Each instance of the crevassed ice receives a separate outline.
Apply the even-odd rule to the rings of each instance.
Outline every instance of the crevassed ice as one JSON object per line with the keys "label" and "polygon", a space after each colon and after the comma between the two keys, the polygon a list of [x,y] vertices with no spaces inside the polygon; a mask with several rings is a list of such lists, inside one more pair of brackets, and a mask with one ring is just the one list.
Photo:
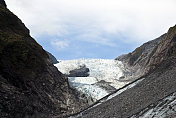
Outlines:
{"label": "crevassed ice", "polygon": [[68,77],[69,82],[71,87],[74,88],[78,89],[76,90],[83,92],[81,93],[86,93],[86,95],[90,96],[94,99],[96,100],[100,99],[105,96],[109,94],[107,91],[99,87],[100,86],[92,85],[95,84],[97,82],[98,82],[96,78],[92,77]]}
{"label": "crevassed ice", "polygon": [[70,82],[70,83],[74,83],[87,84],[94,84],[99,81],[94,77],[68,77],[68,78]]}
{"label": "crevassed ice", "polygon": [[88,67],[90,71],[89,75],[90,73],[89,77],[95,77],[99,80],[97,81],[104,80],[107,82],[111,82],[110,86],[111,85],[117,89],[123,86],[127,82],[120,82],[119,84],[119,78],[123,76],[123,70],[124,66],[123,66],[122,62],[114,60],[108,59],[78,59],[74,60],[61,60],[60,63],[54,65],[58,68],[58,70],[65,74],[69,74],[69,71],[72,70],[79,68],[82,65],[86,65],[87,69]]}
{"label": "crevassed ice", "polygon": [[75,60],[60,60],[59,63],[58,63],[54,65],[58,68],[58,70],[65,74],[69,74],[69,71],[76,69],[83,65],[86,65],[87,68],[89,68],[89,77],[69,77],[69,80],[68,78],[71,87],[76,88],[77,90],[87,94],[88,95],[89,95],[93,98],[98,100],[105,96],[109,94],[106,90],[94,84],[102,80],[109,83],[109,85],[110,85],[115,88],[118,89],[122,87],[128,83],[129,82],[120,82],[119,79],[120,77],[124,76],[123,71],[124,67],[122,63],[122,62],[114,60],[108,59],[77,59]]}

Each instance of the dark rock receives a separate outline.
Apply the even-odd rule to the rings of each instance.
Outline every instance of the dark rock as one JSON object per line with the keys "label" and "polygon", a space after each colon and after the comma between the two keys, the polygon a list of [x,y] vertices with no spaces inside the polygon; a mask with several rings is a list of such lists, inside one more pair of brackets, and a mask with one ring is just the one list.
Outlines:
{"label": "dark rock", "polygon": [[50,53],[46,51],[49,57],[50,61],[54,64],[59,63],[55,57]]}
{"label": "dark rock", "polygon": [[162,41],[158,44],[155,50],[148,63],[145,70],[147,72],[153,71],[153,69],[155,69],[162,61],[166,60],[171,57],[175,57],[176,55],[176,44],[175,40],[176,36],[176,26],[172,27],[171,27],[167,33],[168,34],[166,34],[162,37]]}
{"label": "dark rock", "polygon": [[[156,117],[171,118],[175,118],[176,112],[176,92],[175,92],[170,95],[166,97],[165,98],[158,101],[152,104],[151,104],[144,109],[132,116],[133,118],[146,117]],[[151,116],[146,116],[147,114]]]}
{"label": "dark rock", "polygon": [[7,6],[4,0],[0,0],[0,5],[5,6],[3,7],[7,7]]}
{"label": "dark rock", "polygon": [[100,86],[99,87],[105,90],[109,93],[111,93],[115,91],[117,89],[110,85],[112,83],[108,82],[107,82],[103,80],[102,80],[92,85]]}
{"label": "dark rock", "polygon": [[29,31],[17,16],[1,5],[0,6],[0,117],[3,118],[50,118],[55,116],[62,117],[71,113],[78,111],[85,105],[82,101],[78,99],[73,90],[69,87],[67,78],[61,73],[57,69],[49,60],[48,56],[45,50],[29,35]]}
{"label": "dark rock", "polygon": [[146,74],[154,69],[164,60],[165,60],[170,57],[176,55],[176,41],[175,43],[176,37],[176,26],[172,27],[171,27],[167,33],[154,40],[150,41],[135,49],[133,52],[126,55],[119,56],[116,60],[119,60],[123,62],[126,67],[127,68],[132,71],[133,78],[137,78],[145,74]]}
{"label": "dark rock", "polygon": [[72,70],[68,73],[70,74],[66,76],[71,77],[88,77],[89,75],[89,68],[86,68],[86,65],[83,65],[82,67],[81,65],[79,69]]}
{"label": "dark rock", "polygon": [[124,55],[122,55],[116,58],[116,60],[122,61],[127,69],[129,69],[131,73],[127,74],[126,76],[129,78],[135,79],[147,73],[146,70],[148,64],[151,58],[154,54],[159,44],[165,35],[165,34],[156,39],[143,44],[143,45],[137,48],[131,53]]}

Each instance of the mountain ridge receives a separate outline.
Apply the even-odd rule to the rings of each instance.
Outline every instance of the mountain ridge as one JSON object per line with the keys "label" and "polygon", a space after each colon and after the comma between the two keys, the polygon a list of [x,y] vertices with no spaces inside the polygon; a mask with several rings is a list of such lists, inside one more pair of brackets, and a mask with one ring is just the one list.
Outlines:
{"label": "mountain ridge", "polygon": [[82,107],[87,106],[85,102],[77,99],[76,92],[69,87],[68,79],[60,72],[57,69],[51,62],[48,55],[44,49],[30,36],[29,31],[21,20],[5,7],[3,5],[4,0],[1,0],[0,5],[0,56],[0,89],[0,117],[17,118],[28,118],[26,117],[35,118],[50,118],[55,116],[60,117],[79,111]]}
{"label": "mountain ridge", "polygon": [[[65,117],[70,115],[70,114],[78,112],[87,106],[87,103],[83,100],[79,99],[76,91],[70,88],[67,78],[53,66],[51,59],[47,53],[29,34],[29,30],[25,26],[20,19],[7,9],[4,0],[0,0],[0,73],[0,117],[17,118],[42,118]],[[121,78],[122,80],[128,78],[132,81],[142,76],[141,81],[134,86],[130,87],[116,96],[103,102],[103,104],[95,104],[95,107],[88,109],[78,117],[88,118],[93,117],[113,117],[120,118],[133,117],[134,114],[137,115],[143,110],[154,103],[158,104],[158,101],[165,98],[176,91],[176,76],[175,72],[176,68],[176,26],[170,28],[168,32],[155,40],[148,42],[141,46],[131,53],[118,57],[117,60],[121,60],[125,65],[128,71],[128,69],[133,72],[131,76],[128,72],[125,78]],[[78,73],[81,71],[77,69],[73,73]],[[84,66],[86,74],[88,70]],[[173,114],[165,114],[162,117]]]}
{"label": "mountain ridge", "polygon": [[7,6],[4,0],[0,0],[0,4],[5,7],[7,7]]}

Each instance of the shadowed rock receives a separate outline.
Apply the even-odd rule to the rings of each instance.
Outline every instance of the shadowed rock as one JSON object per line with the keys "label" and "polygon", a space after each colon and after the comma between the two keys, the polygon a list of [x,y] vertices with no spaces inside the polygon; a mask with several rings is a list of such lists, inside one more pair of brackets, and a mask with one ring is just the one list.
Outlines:
{"label": "shadowed rock", "polygon": [[[69,87],[67,78],[61,73],[57,69],[49,60],[49,57],[44,49],[29,35],[29,31],[17,16],[1,5],[0,6],[0,117],[3,118],[50,118],[55,116],[62,117],[69,114],[80,110],[86,103],[83,103],[83,101],[77,99],[73,90]],[[1,0],[1,4],[5,3]]]}
{"label": "shadowed rock", "polygon": [[47,53],[49,56],[50,61],[54,64],[59,63],[57,60],[51,53],[47,52]]}
{"label": "shadowed rock", "polygon": [[7,6],[4,0],[0,0],[0,5],[5,6],[3,7],[7,7]]}
{"label": "shadowed rock", "polygon": [[89,68],[86,68],[86,65],[81,66],[79,69],[77,69],[69,71],[69,75],[66,76],[70,77],[88,77],[89,75]]}

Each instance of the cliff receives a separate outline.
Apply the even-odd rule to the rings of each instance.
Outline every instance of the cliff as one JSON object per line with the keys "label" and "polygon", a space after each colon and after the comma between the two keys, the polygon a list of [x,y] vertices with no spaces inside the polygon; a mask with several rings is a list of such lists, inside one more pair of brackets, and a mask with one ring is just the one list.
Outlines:
{"label": "cliff", "polygon": [[0,117],[17,118],[49,118],[54,116],[61,117],[65,115],[79,111],[83,104],[83,102],[77,99],[73,90],[69,87],[67,78],[61,73],[57,70],[49,60],[49,57],[45,50],[29,35],[29,31],[21,21],[20,19],[7,9],[4,1],[0,0]]}
{"label": "cliff", "polygon": [[49,52],[46,53],[48,54],[50,61],[54,64],[59,63],[55,57]]}
{"label": "cliff", "polygon": [[7,7],[7,6],[4,0],[0,0],[0,4],[5,7]]}
{"label": "cliff", "polygon": [[154,40],[148,42],[137,48],[131,53],[117,57],[116,60],[119,60],[123,62],[127,69],[128,69],[132,72],[132,76],[127,76],[130,78],[135,79],[152,71],[163,61],[168,59],[169,57],[174,56],[175,56],[176,52],[176,40],[175,36],[176,30],[176,26],[172,27],[171,27],[166,34],[164,34],[158,38]]}

